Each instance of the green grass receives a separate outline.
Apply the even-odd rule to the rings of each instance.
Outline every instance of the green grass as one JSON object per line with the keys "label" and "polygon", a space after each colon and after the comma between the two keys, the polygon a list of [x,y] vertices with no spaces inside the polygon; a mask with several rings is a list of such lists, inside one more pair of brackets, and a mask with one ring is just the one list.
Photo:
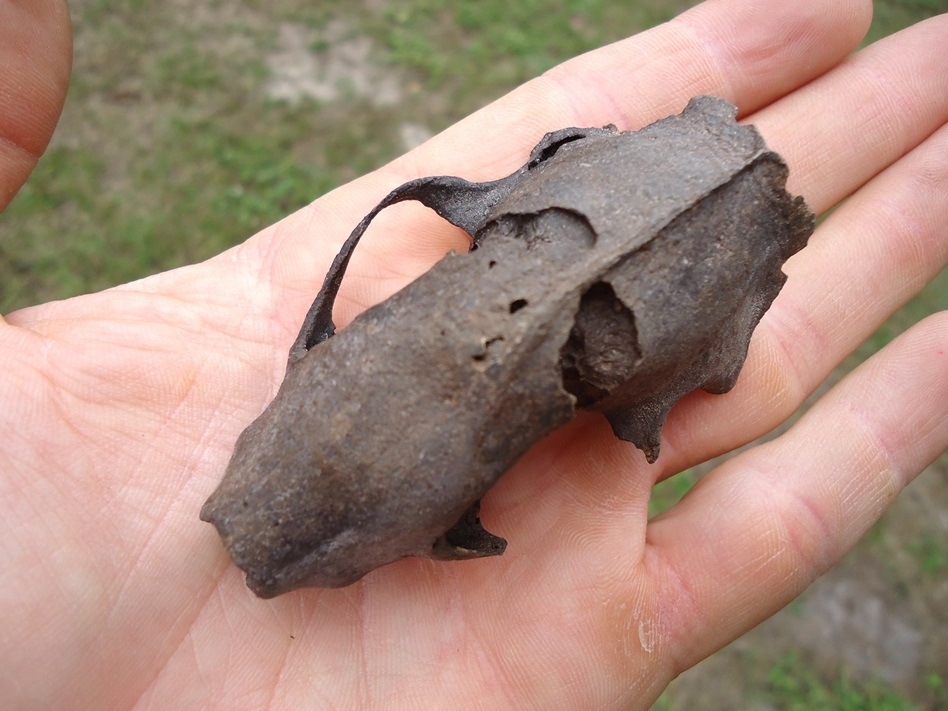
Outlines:
{"label": "green grass", "polygon": [[[792,653],[783,657],[768,673],[762,696],[767,703],[767,707],[776,711],[921,711],[922,707],[911,702],[878,680],[861,683],[854,682],[840,675],[829,682],[796,655]],[[941,678],[932,674],[930,684],[934,693],[939,693],[938,684]]]}
{"label": "green grass", "polygon": [[[202,117],[173,116],[152,130],[149,140],[156,149],[121,164],[109,163],[110,154],[84,146],[58,146],[50,150],[3,220],[7,232],[0,241],[0,264],[7,265],[0,292],[4,305],[52,299],[111,286],[163,268],[198,261],[221,251],[310,200],[314,192],[323,192],[337,183],[331,168],[293,158],[287,136],[278,130],[245,134],[225,124]],[[183,151],[199,158],[193,162],[183,161]]]}
{"label": "green grass", "polygon": [[659,483],[653,488],[649,502],[649,517],[652,518],[674,506],[696,484],[700,477],[696,470],[688,469]]}
{"label": "green grass", "polygon": [[383,14],[384,24],[374,29],[390,49],[392,62],[420,71],[429,89],[447,91],[465,104],[476,96],[491,95],[508,89],[548,69],[562,60],[672,18],[686,3],[655,2],[617,3],[612,0],[569,0],[554,5],[545,0],[524,0],[514,3],[504,0],[482,0],[478,2],[450,4],[433,0],[415,0],[394,5]]}
{"label": "green grass", "polygon": [[920,575],[938,578],[943,578],[948,571],[948,544],[940,537],[928,533],[909,542],[906,550],[916,559]]}
{"label": "green grass", "polygon": [[872,26],[866,38],[866,42],[872,42],[921,20],[942,13],[948,12],[948,0],[874,0],[874,17]]}
{"label": "green grass", "polygon": [[925,675],[922,692],[917,700],[910,699],[878,678],[856,679],[844,670],[819,668],[814,660],[805,659],[796,651],[775,654],[766,649],[758,652],[744,648],[733,663],[741,668],[734,674],[745,681],[742,701],[730,696],[725,708],[718,696],[712,696],[715,702],[702,701],[700,706],[695,705],[696,697],[701,697],[701,691],[692,690],[683,701],[677,697],[674,686],[661,695],[650,711],[690,711],[694,708],[705,708],[720,711],[724,708],[778,711],[941,711],[948,702],[943,676],[933,672]]}

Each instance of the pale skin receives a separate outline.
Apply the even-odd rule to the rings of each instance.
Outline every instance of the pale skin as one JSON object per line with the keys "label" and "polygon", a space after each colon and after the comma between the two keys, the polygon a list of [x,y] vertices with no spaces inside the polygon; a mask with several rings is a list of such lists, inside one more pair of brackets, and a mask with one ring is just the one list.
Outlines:
{"label": "pale skin", "polygon": [[[96,294],[16,311],[0,319],[0,670],[3,708],[646,709],[671,679],[784,606],[852,547],[895,496],[948,446],[948,313],[934,313],[833,387],[789,432],[713,470],[678,506],[649,522],[646,507],[653,483],[759,436],[786,419],[829,372],[889,315],[945,267],[948,251],[948,15],[932,19],[846,59],[867,29],[871,8],[866,0],[711,0],[664,26],[558,66],[386,167],[333,192],[213,260]],[[737,387],[724,397],[695,393],[676,406],[665,428],[661,459],[651,467],[631,444],[616,440],[600,416],[587,414],[533,448],[483,501],[484,525],[511,541],[505,556],[450,564],[410,559],[385,567],[345,590],[301,590],[266,602],[253,597],[198,509],[221,477],[235,438],[276,392],[291,341],[333,255],[348,231],[389,189],[416,176],[448,173],[482,181],[515,170],[544,131],[613,122],[629,130],[681,109],[692,94],[715,93],[735,103],[791,166],[790,187],[820,213],[849,195],[787,267],[789,282],[759,326]],[[0,202],[6,204],[49,140],[68,80],[70,35],[66,7],[52,0],[0,2]],[[417,205],[387,210],[354,258],[335,313],[341,326],[464,242],[463,236]]]}

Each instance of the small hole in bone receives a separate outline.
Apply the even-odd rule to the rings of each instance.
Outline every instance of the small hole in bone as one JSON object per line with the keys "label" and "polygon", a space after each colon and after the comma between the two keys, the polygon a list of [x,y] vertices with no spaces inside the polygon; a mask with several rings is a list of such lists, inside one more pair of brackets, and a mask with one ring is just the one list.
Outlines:
{"label": "small hole in bone", "polygon": [[472,360],[477,363],[482,363],[487,360],[489,354],[492,348],[495,344],[504,340],[503,336],[495,336],[495,337],[484,339],[483,344],[483,350],[480,351],[472,355]]}
{"label": "small hole in bone", "polygon": [[519,299],[512,301],[509,305],[509,312],[512,314],[518,311],[528,305],[528,301],[525,299]]}

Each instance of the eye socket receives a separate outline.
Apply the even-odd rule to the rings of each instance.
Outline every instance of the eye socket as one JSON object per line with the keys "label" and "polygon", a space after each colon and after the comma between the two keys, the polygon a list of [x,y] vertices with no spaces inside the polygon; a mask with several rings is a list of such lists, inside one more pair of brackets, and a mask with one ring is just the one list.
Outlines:
{"label": "eye socket", "polygon": [[509,313],[512,314],[518,311],[528,305],[528,301],[525,299],[517,299],[509,303]]}

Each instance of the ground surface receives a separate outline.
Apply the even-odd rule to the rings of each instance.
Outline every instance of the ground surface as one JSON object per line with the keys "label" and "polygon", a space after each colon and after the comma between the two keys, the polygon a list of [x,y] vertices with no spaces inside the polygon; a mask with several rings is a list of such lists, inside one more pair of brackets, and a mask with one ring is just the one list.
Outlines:
{"label": "ground surface", "polygon": [[[211,256],[333,187],[378,165],[563,58],[632,33],[675,15],[689,3],[654,0],[625,3],[589,0],[560,3],[483,1],[458,5],[430,0],[299,3],[234,0],[152,3],[73,0],[76,39],[75,77],[66,111],[51,148],[31,182],[0,221],[0,311],[89,291]],[[656,709],[948,709],[948,458],[943,457],[899,498],[893,507],[856,550],[787,609],[674,682]],[[862,350],[862,358],[926,313],[948,308],[948,279],[944,275]],[[906,0],[878,3],[877,37],[947,7],[944,0]],[[701,472],[690,472],[660,486],[654,508],[668,507]]]}

